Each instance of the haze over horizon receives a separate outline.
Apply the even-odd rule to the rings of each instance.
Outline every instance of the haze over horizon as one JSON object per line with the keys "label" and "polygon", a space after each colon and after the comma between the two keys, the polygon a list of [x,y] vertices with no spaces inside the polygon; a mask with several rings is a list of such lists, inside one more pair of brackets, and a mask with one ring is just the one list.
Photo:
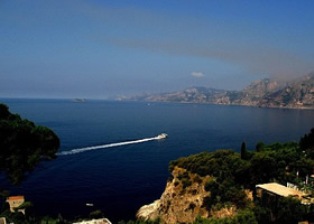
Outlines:
{"label": "haze over horizon", "polygon": [[192,86],[203,86],[224,89],[241,89],[253,81],[264,78],[273,78],[286,79],[302,76],[314,71],[314,12],[314,1],[308,0],[266,1],[248,0],[233,1],[229,0],[199,0],[195,1],[185,0],[167,0],[151,1],[139,0],[125,1],[93,0],[89,1],[77,0],[52,1],[28,0],[1,0],[0,5],[0,97],[26,97],[59,98],[77,97],[102,99],[118,95],[164,92],[183,89]]}

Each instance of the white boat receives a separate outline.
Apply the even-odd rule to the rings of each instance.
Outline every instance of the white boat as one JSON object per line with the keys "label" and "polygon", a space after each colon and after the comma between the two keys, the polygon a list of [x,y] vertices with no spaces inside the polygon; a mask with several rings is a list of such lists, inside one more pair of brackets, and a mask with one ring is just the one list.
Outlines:
{"label": "white boat", "polygon": [[168,135],[166,133],[162,133],[158,135],[157,138],[158,139],[163,139],[167,138]]}
{"label": "white boat", "polygon": [[75,98],[73,101],[77,103],[82,103],[86,102],[86,99],[82,98]]}

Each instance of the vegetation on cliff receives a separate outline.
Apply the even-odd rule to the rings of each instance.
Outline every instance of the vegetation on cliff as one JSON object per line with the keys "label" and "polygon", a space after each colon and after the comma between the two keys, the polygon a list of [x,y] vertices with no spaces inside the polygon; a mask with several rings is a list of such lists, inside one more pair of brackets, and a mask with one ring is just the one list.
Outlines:
{"label": "vegetation on cliff", "polygon": [[[51,159],[55,158],[55,154],[59,148],[60,144],[58,136],[51,130],[46,127],[36,125],[32,122],[26,119],[22,119],[18,114],[12,114],[7,106],[3,104],[0,104],[0,174],[5,175],[12,184],[17,184],[21,183],[27,174],[35,168],[42,159]],[[0,216],[6,217],[9,222],[20,223],[40,223],[39,219],[28,214],[24,215],[18,212],[12,213],[10,212],[9,207],[5,200],[10,193],[0,188]],[[32,203],[26,200],[20,207],[27,208],[31,207]],[[43,220],[51,220],[55,221],[50,223],[64,223],[62,222],[57,222],[56,219],[45,218]]]}
{"label": "vegetation on cliff", "polygon": [[[157,211],[149,211],[149,218],[160,218],[162,223],[174,223],[178,222],[207,224],[222,223],[295,223],[300,220],[305,219],[307,213],[311,212],[311,206],[302,205],[299,200],[289,197],[282,197],[275,201],[270,200],[264,203],[257,199],[255,186],[258,184],[270,182],[275,182],[285,185],[289,182],[294,184],[302,190],[314,194],[314,179],[310,179],[313,173],[314,161],[314,128],[310,133],[305,135],[301,138],[299,143],[292,142],[284,143],[275,143],[270,145],[266,145],[261,142],[257,144],[255,149],[251,150],[246,149],[245,143],[242,143],[240,153],[230,150],[219,150],[212,152],[204,152],[186,157],[180,158],[174,161],[170,162],[169,168],[172,176],[169,180],[165,191],[155,207]],[[190,204],[186,206],[181,206],[181,210],[193,216],[191,219],[187,219],[182,215],[173,217],[169,211],[179,209],[180,205],[177,201],[178,199]],[[204,197],[197,197],[197,200],[192,200],[196,195]],[[166,215],[164,208],[167,204],[168,206]],[[194,191],[194,195],[189,193]],[[145,210],[140,210],[143,214]],[[199,206],[198,202],[202,202]]]}
{"label": "vegetation on cliff", "polygon": [[59,148],[60,144],[59,138],[57,136],[54,132],[46,127],[36,125],[32,122],[26,119],[22,119],[18,114],[12,114],[7,106],[3,104],[0,104],[0,171],[7,175],[11,182],[15,184],[21,182],[25,174],[33,170],[40,161],[41,159],[46,158],[50,159],[55,157],[55,154]]}

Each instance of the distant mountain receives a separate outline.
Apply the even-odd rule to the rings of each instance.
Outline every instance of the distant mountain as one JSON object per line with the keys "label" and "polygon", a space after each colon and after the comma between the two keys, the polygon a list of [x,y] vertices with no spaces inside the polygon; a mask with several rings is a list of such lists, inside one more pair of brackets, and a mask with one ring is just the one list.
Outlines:
{"label": "distant mountain", "polygon": [[192,103],[203,103],[220,104],[239,105],[269,107],[314,109],[314,73],[302,77],[288,82],[281,82],[276,80],[266,79],[255,81],[241,91],[232,91],[201,87],[192,87],[181,91],[166,93],[148,95],[144,95],[127,98],[125,100],[156,102],[169,102]]}

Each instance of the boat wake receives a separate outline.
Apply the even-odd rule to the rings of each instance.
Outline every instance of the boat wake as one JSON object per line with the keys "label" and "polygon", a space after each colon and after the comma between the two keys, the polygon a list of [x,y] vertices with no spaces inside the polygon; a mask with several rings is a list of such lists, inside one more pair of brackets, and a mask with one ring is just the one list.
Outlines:
{"label": "boat wake", "polygon": [[115,147],[127,145],[135,144],[162,139],[159,134],[158,136],[149,138],[147,138],[136,140],[122,142],[105,144],[101,145],[86,147],[73,149],[68,151],[64,151],[57,153],[57,156],[70,155],[76,154],[88,151],[102,149]]}

